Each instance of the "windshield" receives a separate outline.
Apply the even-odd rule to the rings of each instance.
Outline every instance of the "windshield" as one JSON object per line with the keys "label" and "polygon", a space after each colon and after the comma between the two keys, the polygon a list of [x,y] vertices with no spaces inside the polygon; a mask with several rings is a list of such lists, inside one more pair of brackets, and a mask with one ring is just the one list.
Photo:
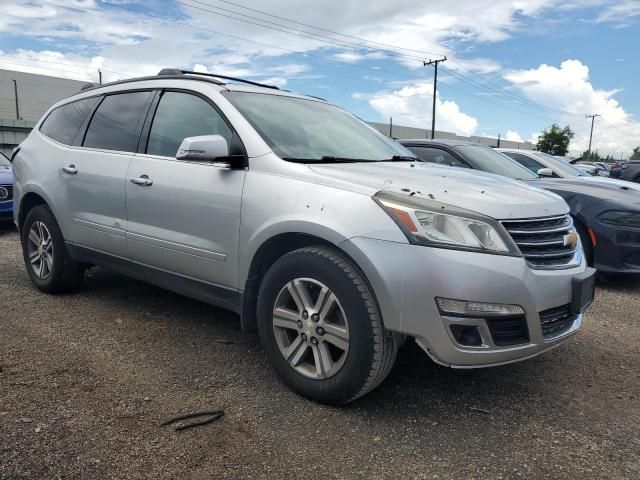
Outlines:
{"label": "windshield", "polygon": [[11,164],[9,160],[4,154],[0,152],[0,168],[10,168]]}
{"label": "windshield", "polygon": [[546,153],[536,151],[534,155],[538,156],[544,160],[555,173],[562,177],[591,176],[586,172],[570,164],[566,161]]}
{"label": "windshield", "polygon": [[245,92],[223,92],[229,100],[252,125],[277,155],[286,160],[307,162],[372,161],[416,159],[414,154],[360,120],[341,109],[322,102],[279,95]]}
{"label": "windshield", "polygon": [[538,176],[509,157],[491,148],[477,145],[460,145],[456,147],[459,151],[470,159],[480,170],[500,175],[519,180],[526,180],[538,178]]}

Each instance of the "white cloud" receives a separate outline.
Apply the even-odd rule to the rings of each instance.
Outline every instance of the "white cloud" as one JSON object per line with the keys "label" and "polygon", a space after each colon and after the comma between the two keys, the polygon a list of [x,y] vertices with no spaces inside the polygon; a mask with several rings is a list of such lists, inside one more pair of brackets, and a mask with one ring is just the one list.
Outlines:
{"label": "white cloud", "polygon": [[511,130],[507,130],[507,131],[504,138],[507,140],[521,143],[525,141],[523,139],[521,136],[518,132]]}
{"label": "white cloud", "polygon": [[619,153],[623,151],[629,152],[637,144],[640,137],[640,123],[619,104],[614,97],[620,90],[603,90],[593,87],[589,77],[589,68],[578,60],[566,60],[558,67],[543,64],[534,69],[513,71],[503,77],[528,98],[566,113],[559,115],[559,121],[562,125],[569,124],[576,134],[571,146],[572,151],[580,152],[586,149],[588,145],[590,122],[584,115],[594,113],[602,115],[596,121],[592,148],[602,153]]}
{"label": "white cloud", "polygon": [[[432,100],[432,83],[424,82],[401,88],[400,90],[379,92],[371,95],[369,99],[370,106],[385,118],[390,116],[394,118],[394,123],[421,128],[430,128],[431,124]],[[455,101],[441,99],[437,92],[436,101],[436,130],[453,132],[462,135],[470,135],[474,133],[478,125],[477,119],[461,111],[459,106]]]}
{"label": "white cloud", "polygon": [[599,22],[612,22],[617,24],[620,26],[628,26],[634,17],[640,16],[640,2],[637,0],[619,0],[608,5],[604,11],[600,13],[596,19]]}

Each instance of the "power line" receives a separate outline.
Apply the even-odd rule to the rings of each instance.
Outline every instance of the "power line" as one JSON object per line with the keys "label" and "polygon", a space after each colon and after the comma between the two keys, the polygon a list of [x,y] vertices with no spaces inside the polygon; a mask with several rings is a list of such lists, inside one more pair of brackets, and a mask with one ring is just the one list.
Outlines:
{"label": "power line", "polygon": [[[382,52],[410,59],[425,61],[422,56],[404,54],[396,50],[405,50],[429,55],[432,53],[409,49],[394,45],[375,42],[364,38],[351,35],[345,35],[335,31],[300,22],[253,8],[245,7],[236,3],[225,0],[218,1],[292,23],[350,38],[363,42],[379,44],[396,49],[390,50],[375,48],[359,43],[348,42],[310,32],[297,29],[298,33],[287,31],[235,17],[185,3],[179,0],[171,0],[176,3],[217,15],[252,24],[289,34],[318,41],[336,46],[366,49],[373,52]],[[508,100],[517,102],[526,108],[533,108],[551,113],[560,113],[564,115],[577,116],[582,114],[566,111],[547,106],[511,92],[505,88],[480,76],[476,76],[490,86],[485,86],[473,78],[466,76],[448,68],[454,75],[466,83],[470,83],[485,90],[494,91]],[[288,26],[220,7],[200,0],[189,0],[189,1],[237,15],[284,28],[293,29]],[[457,61],[451,60],[463,70],[473,75],[473,73]],[[312,35],[329,40],[329,41],[307,36]],[[338,41],[343,43],[335,43]]]}

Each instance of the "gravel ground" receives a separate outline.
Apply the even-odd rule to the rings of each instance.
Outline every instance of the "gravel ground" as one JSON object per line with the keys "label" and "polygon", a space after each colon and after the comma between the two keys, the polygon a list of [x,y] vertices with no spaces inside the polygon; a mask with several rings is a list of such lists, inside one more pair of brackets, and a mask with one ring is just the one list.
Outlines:
{"label": "gravel ground", "polygon": [[[640,278],[627,277],[599,285],[596,302],[588,312],[582,331],[568,343],[538,358],[518,364],[476,371],[456,371],[434,365],[411,341],[402,348],[394,370],[382,386],[358,402],[338,409],[309,402],[286,389],[273,374],[255,337],[241,334],[236,315],[100,269],[92,269],[78,294],[55,296],[42,295],[30,284],[22,263],[18,235],[10,227],[0,228],[0,479],[94,479],[345,478],[448,478],[640,478]],[[222,421],[178,433],[158,424],[176,414],[223,408],[227,412]]]}

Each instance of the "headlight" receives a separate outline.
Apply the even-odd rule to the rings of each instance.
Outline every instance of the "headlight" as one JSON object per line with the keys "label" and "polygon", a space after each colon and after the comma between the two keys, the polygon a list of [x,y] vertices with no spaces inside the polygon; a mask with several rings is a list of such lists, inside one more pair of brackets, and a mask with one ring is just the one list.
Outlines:
{"label": "headlight", "polygon": [[374,195],[374,199],[391,217],[403,231],[411,243],[442,248],[447,248],[508,255],[520,255],[516,246],[504,229],[496,220],[476,213],[434,201],[386,191],[382,191]]}
{"label": "headlight", "polygon": [[611,225],[625,228],[640,229],[640,212],[616,211],[608,211],[601,214],[596,217],[602,222]]}

